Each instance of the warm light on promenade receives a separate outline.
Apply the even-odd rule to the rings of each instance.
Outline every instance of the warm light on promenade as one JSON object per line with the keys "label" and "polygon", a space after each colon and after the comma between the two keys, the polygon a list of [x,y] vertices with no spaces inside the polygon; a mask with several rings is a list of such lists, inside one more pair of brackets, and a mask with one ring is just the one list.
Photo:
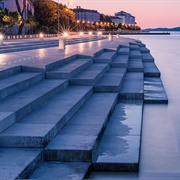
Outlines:
{"label": "warm light on promenade", "polygon": [[0,40],[4,39],[3,38],[3,35],[1,33],[0,35]]}
{"label": "warm light on promenade", "polygon": [[78,33],[81,35],[79,36],[83,36],[83,32]]}
{"label": "warm light on promenade", "polygon": [[89,35],[92,36],[92,32],[90,30]]}
{"label": "warm light on promenade", "polygon": [[40,38],[44,38],[44,34],[42,33],[40,33],[39,36]]}
{"label": "warm light on promenade", "polygon": [[66,38],[70,35],[66,32],[64,32],[63,35],[64,38]]}
{"label": "warm light on promenade", "polygon": [[100,32],[99,30],[98,35],[101,36],[102,34],[101,30]]}
{"label": "warm light on promenade", "polygon": [[45,34],[41,33],[39,35],[40,40],[43,41],[44,41],[44,35]]}

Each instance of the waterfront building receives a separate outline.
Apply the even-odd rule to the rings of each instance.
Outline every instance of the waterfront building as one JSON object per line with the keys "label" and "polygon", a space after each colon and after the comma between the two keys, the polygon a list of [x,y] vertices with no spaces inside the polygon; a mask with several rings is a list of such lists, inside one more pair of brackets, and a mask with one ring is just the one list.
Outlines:
{"label": "waterfront building", "polygon": [[73,9],[74,12],[76,17],[76,20],[80,21],[91,22],[99,22],[100,20],[100,13],[96,10],[94,10],[84,9],[79,6],[77,6],[76,9]]}
{"label": "waterfront building", "polygon": [[118,24],[123,23],[123,19],[119,17],[113,16],[111,17],[112,23],[113,21],[116,25],[120,25]]}
{"label": "waterfront building", "polygon": [[129,13],[122,11],[115,13],[115,16],[121,18],[122,19],[122,23],[127,24],[136,24],[135,19],[135,17]]}

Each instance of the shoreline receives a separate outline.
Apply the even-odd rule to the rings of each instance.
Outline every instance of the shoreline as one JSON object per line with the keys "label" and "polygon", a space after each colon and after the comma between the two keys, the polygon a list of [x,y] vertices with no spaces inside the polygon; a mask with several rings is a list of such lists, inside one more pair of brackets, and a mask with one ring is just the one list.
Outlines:
{"label": "shoreline", "polygon": [[[167,32],[162,32],[164,33],[160,32],[151,32],[153,33],[147,32],[141,32],[136,33],[134,32],[135,33],[131,32],[127,33],[129,32],[124,33],[118,32],[111,32],[113,36],[114,35],[118,35],[116,34],[123,35],[171,35],[171,33]],[[110,32],[106,33],[106,32],[102,34],[106,35],[110,34],[108,33]]]}

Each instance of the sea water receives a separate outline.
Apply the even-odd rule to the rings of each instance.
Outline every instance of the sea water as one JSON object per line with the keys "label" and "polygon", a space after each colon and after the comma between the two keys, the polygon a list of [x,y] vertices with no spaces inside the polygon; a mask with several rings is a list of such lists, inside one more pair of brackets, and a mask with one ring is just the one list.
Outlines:
{"label": "sea water", "polygon": [[138,173],[119,173],[97,172],[93,172],[90,177],[90,179],[138,179],[136,180],[154,179],[158,180],[162,179],[175,180],[175,179],[180,180],[180,33],[176,32],[171,32],[171,35],[144,35],[128,36],[131,38],[138,39],[142,41],[150,50],[161,73],[161,78],[163,82],[168,98],[169,102],[168,104],[144,104],[143,120],[142,137],[140,156],[140,164]]}

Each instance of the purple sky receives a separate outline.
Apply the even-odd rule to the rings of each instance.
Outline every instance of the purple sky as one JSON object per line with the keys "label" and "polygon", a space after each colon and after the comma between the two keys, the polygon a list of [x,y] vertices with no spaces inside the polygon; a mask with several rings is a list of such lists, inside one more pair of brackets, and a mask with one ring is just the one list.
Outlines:
{"label": "purple sky", "polygon": [[[114,13],[122,10],[130,13],[136,17],[136,21],[138,25],[139,25],[143,28],[153,27],[175,27],[180,26],[180,0],[59,0],[60,3],[66,4],[66,6],[69,2],[69,8],[73,8],[77,6],[82,6],[80,7],[85,8],[97,10],[101,13],[107,14],[110,15],[114,15]],[[58,0],[53,0],[57,2]]]}

